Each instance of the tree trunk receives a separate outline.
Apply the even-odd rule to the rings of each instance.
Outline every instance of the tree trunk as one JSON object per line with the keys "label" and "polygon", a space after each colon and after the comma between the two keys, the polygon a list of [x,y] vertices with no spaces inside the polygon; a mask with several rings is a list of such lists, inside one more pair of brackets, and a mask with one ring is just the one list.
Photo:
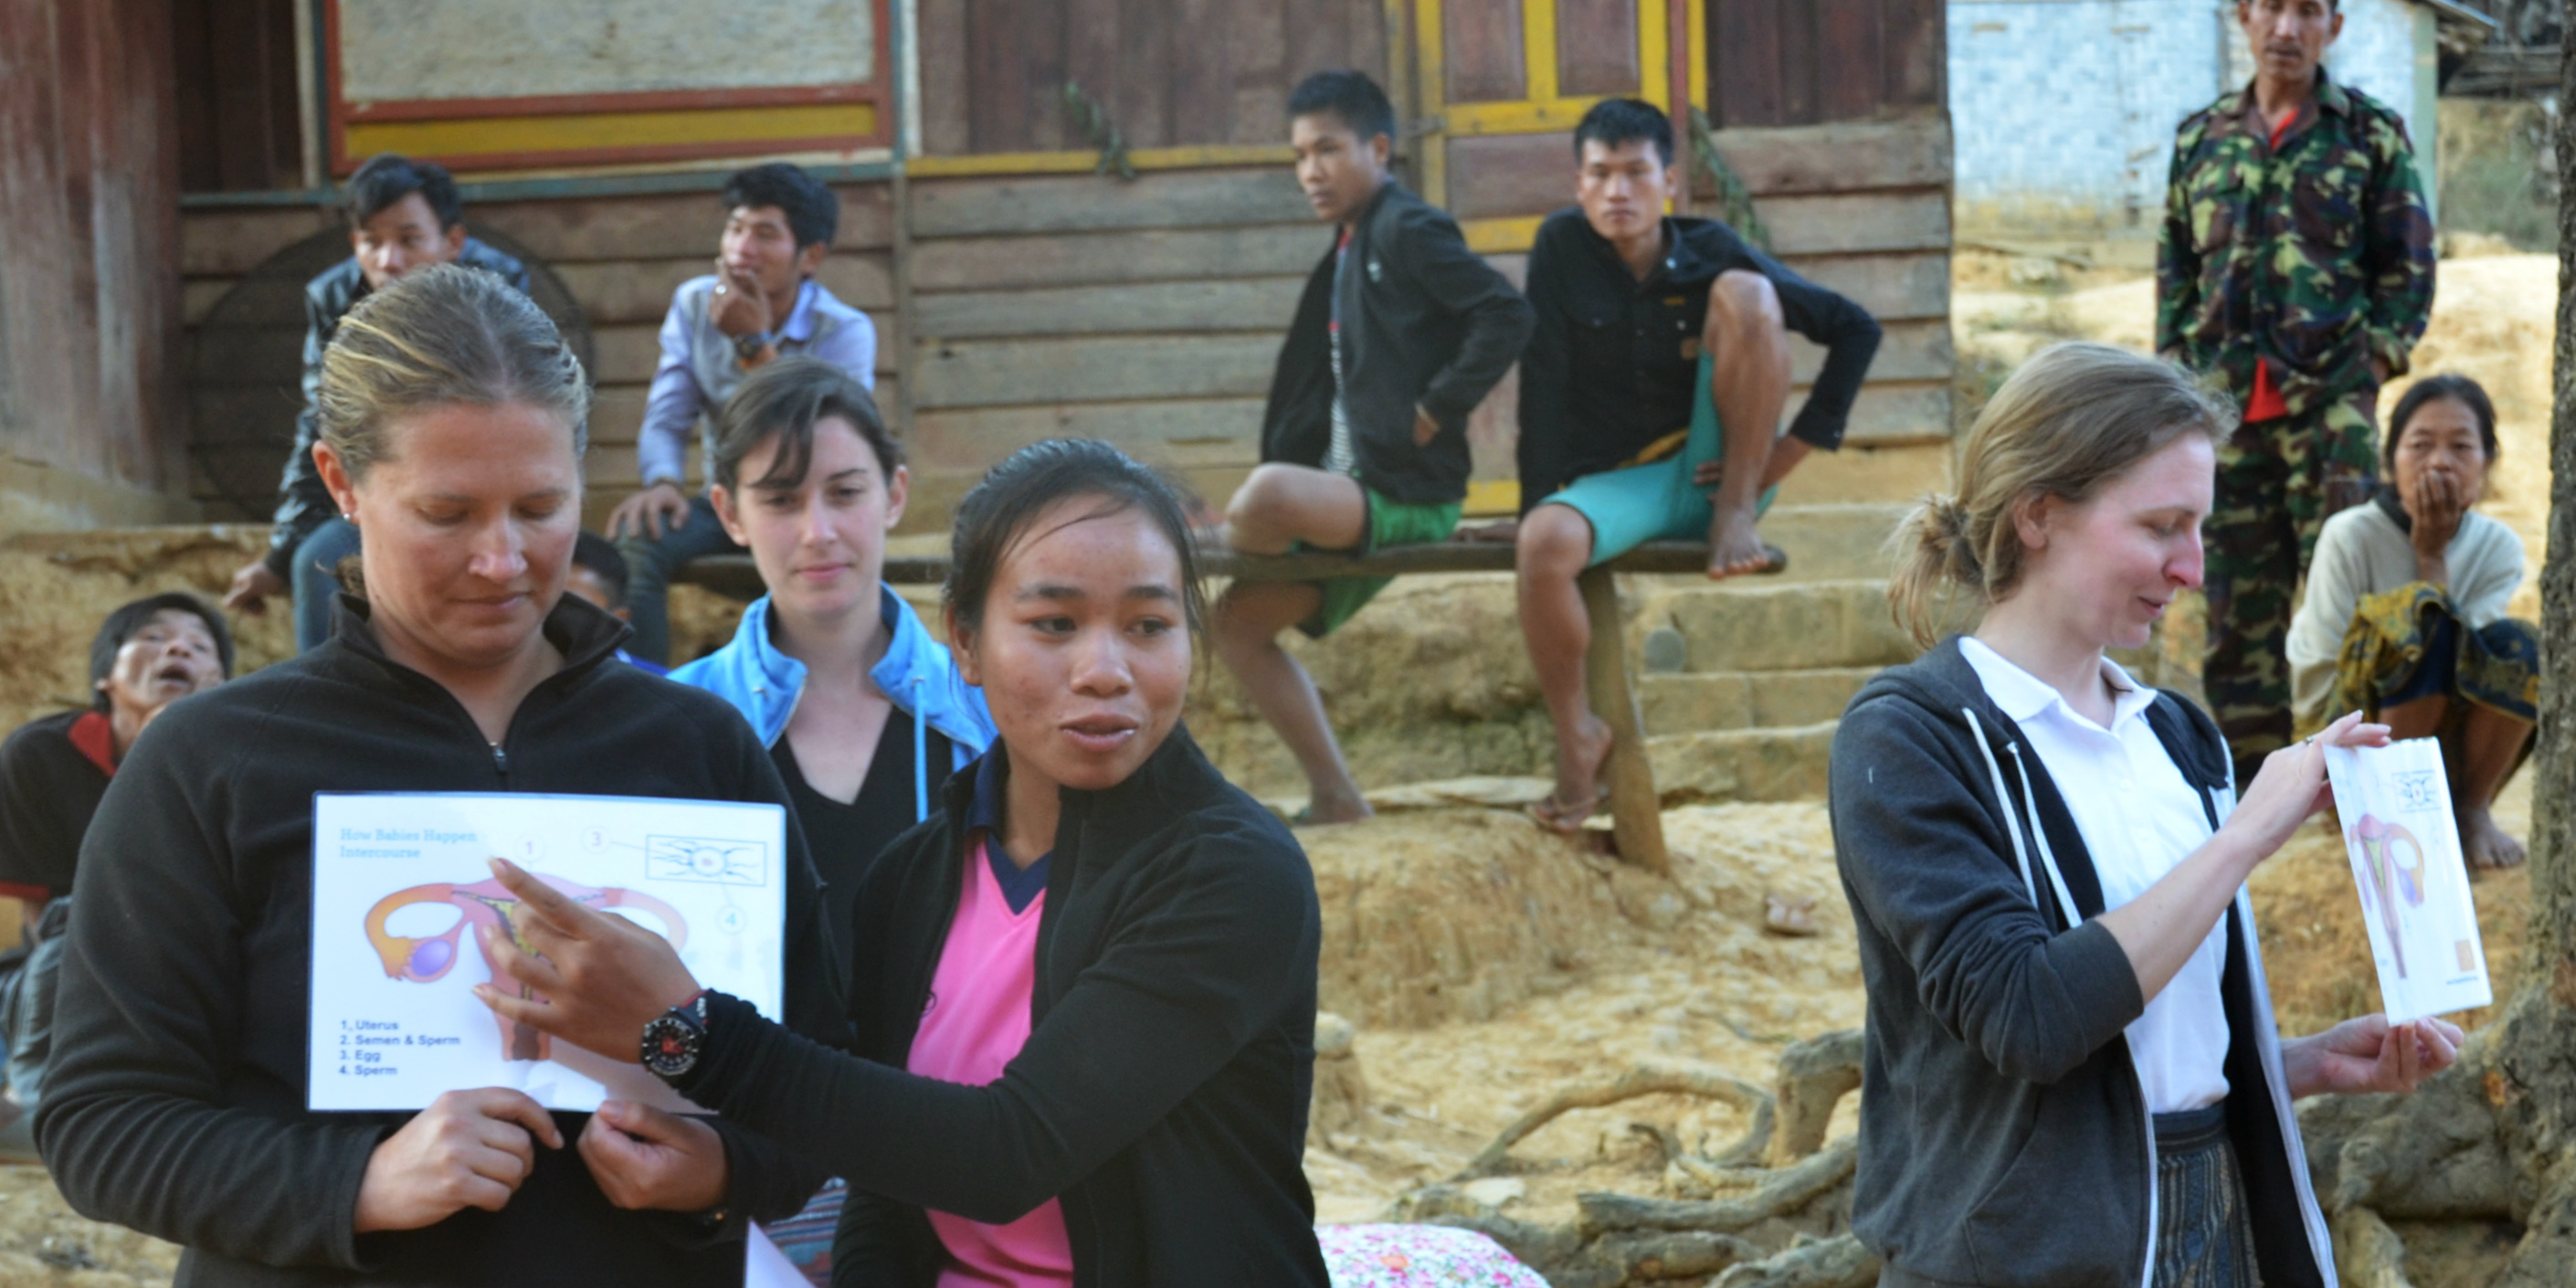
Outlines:
{"label": "tree trunk", "polygon": [[[2534,774],[2529,966],[2524,973],[2507,1030],[2499,1036],[2498,1075],[2487,1080],[2508,1155],[2514,1160],[2514,1204],[2528,1231],[2503,1282],[2514,1285],[2562,1284],[2576,1259],[2576,956],[2576,750],[2576,686],[2566,682],[2576,659],[2576,180],[2576,138],[2564,126],[2563,105],[2556,157],[2561,180],[2559,301],[2554,352],[2549,533],[2542,575],[2542,688]],[[2562,53],[2560,104],[2576,104],[2576,41]]]}
{"label": "tree trunk", "polygon": [[[2576,1260],[2576,682],[2576,501],[2576,138],[2562,124],[2555,154],[2561,181],[2559,303],[2555,336],[2549,532],[2541,583],[2542,677],[2533,782],[2528,963],[2502,1016],[2464,1046],[2460,1064],[2409,1097],[2321,1098],[2302,1107],[2302,1122],[2320,1197],[2335,1223],[2347,1282],[2401,1288],[2407,1283],[2399,1241],[2380,1217],[2429,1219],[2511,1217],[2527,1231],[2497,1285],[2508,1288],[2566,1284]],[[2562,59],[2561,104],[2576,105],[2576,42],[2569,42]]]}

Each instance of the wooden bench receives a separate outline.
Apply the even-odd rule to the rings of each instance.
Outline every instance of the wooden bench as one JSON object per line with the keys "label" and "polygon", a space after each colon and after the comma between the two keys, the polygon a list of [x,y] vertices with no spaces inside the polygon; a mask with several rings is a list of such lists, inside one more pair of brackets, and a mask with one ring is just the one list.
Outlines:
{"label": "wooden bench", "polygon": [[[1607,765],[1614,838],[1622,860],[1667,876],[1671,863],[1661,830],[1659,798],[1646,751],[1643,722],[1626,662],[1623,627],[1613,573],[1696,574],[1706,569],[1708,551],[1704,543],[1658,542],[1642,545],[1608,564],[1588,570],[1577,580],[1592,628],[1585,670],[1589,702],[1613,730],[1613,746]],[[1515,547],[1507,541],[1450,540],[1446,542],[1395,547],[1364,556],[1332,553],[1255,556],[1219,552],[1201,559],[1202,575],[1249,581],[1311,581],[1334,577],[1513,571]],[[755,598],[766,590],[749,555],[706,556],[684,565],[677,580],[738,599]],[[888,583],[922,585],[943,583],[950,563],[946,554],[887,553],[882,576]],[[1775,557],[1772,574],[1785,569],[1785,558]]]}

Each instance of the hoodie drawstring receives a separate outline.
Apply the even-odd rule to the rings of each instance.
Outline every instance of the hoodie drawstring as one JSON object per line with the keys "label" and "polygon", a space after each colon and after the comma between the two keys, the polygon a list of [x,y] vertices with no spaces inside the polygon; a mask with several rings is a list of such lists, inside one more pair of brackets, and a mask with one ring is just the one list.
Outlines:
{"label": "hoodie drawstring", "polygon": [[1972,710],[1962,707],[1963,718],[1977,739],[1979,748],[1990,771],[2006,823],[2026,892],[2035,908],[2040,907],[2025,845],[2016,819],[2012,810],[2009,790],[1982,726]]}
{"label": "hoodie drawstring", "polygon": [[2016,760],[2016,769],[2022,783],[2025,805],[2029,815],[2030,828],[2067,925],[2071,928],[2081,923],[2074,901],[2064,880],[2036,810],[2035,795],[2032,790],[2025,761],[2021,755],[2018,743],[2008,744],[2007,750]]}

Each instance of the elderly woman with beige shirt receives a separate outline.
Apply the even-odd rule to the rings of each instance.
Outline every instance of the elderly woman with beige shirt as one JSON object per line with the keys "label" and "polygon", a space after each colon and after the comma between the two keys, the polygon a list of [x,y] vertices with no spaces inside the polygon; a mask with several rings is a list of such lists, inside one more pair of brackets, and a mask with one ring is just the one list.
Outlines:
{"label": "elderly woman with beige shirt", "polygon": [[2414,384],[2393,411],[2383,457],[2385,485],[2370,503],[2342,511],[2324,525],[2307,577],[2306,593],[2287,638],[2296,714],[2302,728],[2317,728],[2354,709],[2403,737],[2440,738],[2464,853],[2473,865],[2503,867],[2522,862],[2524,847],[2495,824],[2489,811],[2495,794],[2528,751],[2536,718],[2538,647],[2536,626],[2505,615],[2524,572],[2521,540],[2507,525],[2470,509],[2482,497],[2497,448],[2493,407],[2485,391],[2466,376],[2441,375]]}

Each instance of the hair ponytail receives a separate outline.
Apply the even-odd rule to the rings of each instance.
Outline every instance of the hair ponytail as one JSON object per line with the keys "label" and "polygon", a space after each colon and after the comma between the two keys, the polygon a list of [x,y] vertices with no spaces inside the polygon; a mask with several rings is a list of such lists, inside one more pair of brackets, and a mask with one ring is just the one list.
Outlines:
{"label": "hair ponytail", "polygon": [[2104,344],[2067,341],[2042,350],[2017,369],[1981,411],[1960,447],[1956,495],[1927,497],[1906,516],[1889,542],[1892,566],[1887,595],[1894,618],[1921,646],[1934,644],[1943,623],[1943,591],[1956,589],[1980,610],[2010,595],[2021,577],[2025,555],[2014,514],[2027,502],[2051,496],[2081,504],[2130,467],[2187,433],[2220,443],[2235,429],[2236,413],[2229,401],[2180,367]]}

